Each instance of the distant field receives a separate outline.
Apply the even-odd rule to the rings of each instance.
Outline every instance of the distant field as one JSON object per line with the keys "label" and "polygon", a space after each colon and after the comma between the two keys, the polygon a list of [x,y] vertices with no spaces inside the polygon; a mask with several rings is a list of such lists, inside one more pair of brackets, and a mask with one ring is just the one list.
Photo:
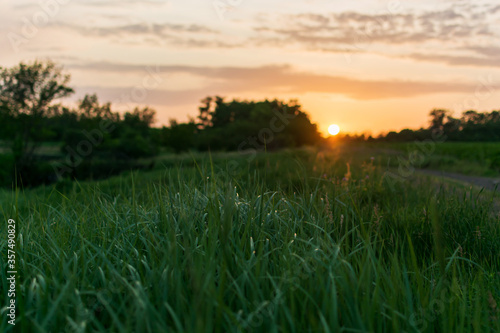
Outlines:
{"label": "distant field", "polygon": [[[407,159],[412,152],[417,152],[422,153],[423,159],[416,162],[414,166],[418,168],[424,168],[447,171],[479,176],[500,176],[500,143],[483,143],[479,142],[475,143],[468,142],[464,143],[456,142],[443,142],[445,143],[427,144],[405,143],[380,143],[368,144],[368,146],[374,149],[384,149],[389,157],[392,150],[399,152]],[[399,160],[393,156],[389,163],[393,166],[399,165]]]}
{"label": "distant field", "polygon": [[[394,169],[392,157],[406,146],[346,145],[322,152],[306,149],[254,155],[234,153],[161,155],[153,171],[128,173],[99,182],[62,182],[57,185],[16,192],[0,190],[1,211],[4,221],[13,217],[17,224],[18,329],[27,332],[365,332],[500,332],[500,226],[497,194],[464,189],[413,174],[403,181],[391,182],[385,171]],[[455,156],[454,165],[468,158],[479,146],[445,144],[436,148],[436,156]],[[7,248],[7,237],[1,237],[2,265]],[[3,309],[0,330],[8,332]],[[2,235],[6,235],[6,225],[1,224]],[[8,287],[2,276],[2,291]],[[5,305],[5,296],[2,292],[0,302]]]}
{"label": "distant field", "polygon": [[[462,173],[468,175],[492,177],[500,176],[500,143],[466,142],[455,142],[433,143],[429,146],[429,143],[417,143],[413,142],[403,143],[390,143],[379,142],[375,143],[354,143],[341,145],[345,148],[349,147],[357,154],[350,157],[369,156],[375,154],[382,158],[386,166],[393,167],[397,167],[401,164],[401,160],[408,163],[410,154],[417,152],[419,154],[417,160],[412,163],[412,167]],[[64,154],[61,151],[61,142],[48,142],[40,145],[36,150],[36,154],[44,156],[50,156],[54,158],[63,158]],[[0,142],[0,154],[10,154],[10,148],[3,142]],[[156,159],[163,160],[162,155]],[[178,157],[173,157],[173,160],[178,160]]]}

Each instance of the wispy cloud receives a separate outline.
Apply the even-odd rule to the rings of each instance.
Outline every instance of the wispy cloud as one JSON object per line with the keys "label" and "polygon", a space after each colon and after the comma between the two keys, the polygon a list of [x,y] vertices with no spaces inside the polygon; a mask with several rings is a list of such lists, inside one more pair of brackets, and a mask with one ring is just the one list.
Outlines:
{"label": "wispy cloud", "polygon": [[170,0],[88,0],[80,2],[83,5],[92,7],[96,7],[119,6],[123,6],[123,4],[132,5],[130,4],[145,5],[162,5],[162,6],[171,2]]}
{"label": "wispy cloud", "polygon": [[483,20],[491,13],[485,11],[464,13],[455,9],[447,9],[438,11],[424,12],[419,14],[407,13],[366,14],[357,12],[349,12],[326,14],[301,14],[293,15],[283,18],[278,26],[258,26],[255,31],[270,33],[275,36],[270,40],[275,44],[277,40],[284,44],[297,43],[311,48],[318,47],[322,48],[330,44],[357,44],[361,43],[406,44],[428,42],[457,42],[458,37],[460,40],[496,36],[489,23]]}
{"label": "wispy cloud", "polygon": [[407,58],[420,61],[434,62],[441,63],[452,66],[463,66],[486,67],[500,67],[500,55],[493,55],[484,57],[461,55],[430,54],[413,53],[406,56]]}
{"label": "wispy cloud", "polygon": [[398,57],[422,61],[439,62],[454,66],[498,66],[500,59],[498,55],[500,36],[497,23],[500,19],[500,6],[464,4],[438,10],[419,12],[405,12],[374,14],[350,11],[337,13],[305,13],[287,16],[275,19],[271,18],[267,23],[254,28],[259,37],[253,39],[259,45],[305,49],[312,51],[339,53],[343,52],[374,53],[391,57]]}
{"label": "wispy cloud", "polygon": [[195,24],[147,23],[123,24],[125,25],[112,26],[92,27],[74,24],[57,22],[52,25],[54,26],[74,30],[84,35],[102,37],[132,35],[137,35],[163,37],[168,37],[178,33],[205,34],[216,34],[216,31],[206,26]]}
{"label": "wispy cloud", "polygon": [[195,24],[150,23],[141,23],[99,26],[89,26],[71,23],[58,22],[51,25],[53,28],[71,30],[88,37],[106,38],[119,43],[124,44],[131,43],[136,44],[138,39],[145,44],[158,45],[173,45],[178,47],[197,48],[232,48],[244,46],[243,42],[231,41],[223,37],[220,32],[205,25]]}
{"label": "wispy cloud", "polygon": [[[451,7],[428,11],[402,11],[395,13],[372,14],[353,11],[333,13],[314,13],[265,15],[254,22],[264,22],[247,25],[248,32],[245,36],[231,37],[216,24],[200,23],[152,23],[140,22],[116,24],[112,22],[102,26],[91,26],[70,22],[55,22],[56,27],[72,30],[86,36],[111,39],[120,43],[136,43],[138,39],[143,43],[169,45],[184,48],[220,49],[254,47],[259,48],[289,48],[313,52],[350,53],[376,53],[383,56],[406,58],[418,61],[436,62],[454,66],[498,66],[499,60],[496,49],[500,41],[499,31],[495,24],[500,18],[500,5],[478,5],[463,3]],[[99,1],[90,3],[97,5],[115,3],[107,1]]]}
{"label": "wispy cloud", "polygon": [[[364,80],[338,76],[323,75],[296,71],[289,65],[273,65],[250,68],[242,67],[208,67],[186,66],[159,66],[155,70],[163,75],[185,73],[210,79],[210,86],[202,89],[179,92],[164,92],[170,94],[194,95],[198,95],[196,100],[202,97],[206,93],[235,94],[246,92],[265,92],[275,94],[325,93],[343,95],[358,100],[370,100],[413,97],[423,95],[442,93],[469,92],[474,90],[474,84],[451,82],[417,81],[401,80]],[[142,72],[146,66],[126,64],[92,63],[73,65],[69,68],[99,71],[106,71],[123,73]],[[173,101],[170,97],[164,101]]]}

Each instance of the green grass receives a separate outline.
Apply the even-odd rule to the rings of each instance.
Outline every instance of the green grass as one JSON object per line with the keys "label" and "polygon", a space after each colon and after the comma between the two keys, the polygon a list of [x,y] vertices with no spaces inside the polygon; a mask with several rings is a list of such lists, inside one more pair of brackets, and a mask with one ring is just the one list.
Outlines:
{"label": "green grass", "polygon": [[496,177],[500,176],[500,143],[462,142],[422,143],[418,144],[412,142],[410,143],[388,143],[366,144],[366,146],[373,149],[384,150],[391,165],[397,165],[401,159],[393,153],[396,152],[400,154],[404,160],[411,160],[411,154],[415,154],[413,166],[417,168],[425,168],[465,174],[477,176]]}
{"label": "green grass", "polygon": [[[500,314],[495,302],[500,302],[500,217],[493,207],[498,195],[440,185],[428,178],[392,184],[384,176],[385,165],[376,154],[371,160],[370,152],[339,149],[329,152],[306,150],[261,154],[251,161],[250,155],[226,154],[164,157],[156,170],[148,173],[129,173],[100,182],[66,183],[24,191],[0,191],[4,224],[0,228],[5,236],[7,218],[14,218],[17,223],[18,308],[16,329],[25,332],[414,332],[500,332]],[[7,239],[4,235],[0,241],[2,268],[6,265]],[[7,304],[5,270],[1,274],[1,304]],[[14,331],[6,324],[5,309],[1,313],[0,331]]]}

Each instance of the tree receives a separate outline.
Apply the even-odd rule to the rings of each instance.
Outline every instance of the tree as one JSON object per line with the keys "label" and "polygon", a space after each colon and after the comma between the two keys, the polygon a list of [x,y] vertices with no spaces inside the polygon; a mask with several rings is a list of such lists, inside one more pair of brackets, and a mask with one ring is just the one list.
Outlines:
{"label": "tree", "polygon": [[[316,125],[312,124],[307,114],[301,110],[301,107],[296,100],[292,100],[287,103],[276,99],[272,100],[257,101],[235,100],[225,102],[223,98],[218,96],[213,97],[209,96],[202,100],[196,125],[198,130],[195,134],[198,149],[204,150],[208,149],[217,150],[238,150],[244,147],[255,149],[277,149],[285,147],[317,144],[322,139]],[[194,131],[188,127],[182,129],[184,134]],[[176,132],[181,130],[177,127]]]}
{"label": "tree", "polygon": [[12,149],[17,170],[23,170],[32,163],[35,150],[47,134],[40,125],[51,107],[54,100],[65,97],[73,93],[73,89],[67,85],[70,79],[69,75],[62,74],[62,70],[50,61],[44,62],[35,61],[31,63],[23,63],[11,68],[0,68],[0,109],[4,110],[4,117],[8,117],[11,121],[10,128],[13,132]]}
{"label": "tree", "polygon": [[111,110],[111,103],[109,102],[101,105],[98,98],[96,94],[90,95],[86,94],[83,99],[79,101],[78,111],[80,116],[80,120],[85,119],[90,119],[94,118],[98,120],[107,119],[117,121],[116,116],[119,114],[114,114]]}
{"label": "tree", "polygon": [[203,105],[199,107],[199,111],[200,113],[198,117],[199,122],[197,126],[198,126],[199,129],[204,129],[211,126],[212,125],[211,120],[212,104],[213,98],[209,96],[204,99],[200,101]]}
{"label": "tree", "polygon": [[171,148],[177,153],[191,149],[194,145],[194,136],[196,132],[197,126],[192,118],[188,123],[183,123],[179,124],[175,119],[171,119],[169,128],[165,127],[164,126],[162,130],[163,134],[163,143],[167,146]]}
{"label": "tree", "polygon": [[434,130],[442,130],[444,126],[445,120],[449,115],[450,117],[449,111],[440,109],[434,109],[429,114],[431,118],[430,124],[430,128]]}
{"label": "tree", "polygon": [[123,121],[124,125],[134,130],[135,131],[139,132],[143,135],[147,135],[150,128],[155,122],[156,112],[155,110],[149,107],[145,107],[141,109],[136,107],[132,112],[126,112]]}

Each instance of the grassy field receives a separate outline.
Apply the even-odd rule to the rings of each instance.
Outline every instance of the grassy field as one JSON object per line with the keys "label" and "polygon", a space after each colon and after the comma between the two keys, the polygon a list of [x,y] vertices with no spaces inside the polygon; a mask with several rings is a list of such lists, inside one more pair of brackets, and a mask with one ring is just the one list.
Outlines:
{"label": "grassy field", "polygon": [[496,177],[500,176],[500,143],[449,142],[435,143],[385,143],[369,144],[365,146],[375,149],[382,150],[385,154],[388,162],[393,166],[397,166],[402,160],[395,153],[404,159],[414,161],[413,166],[417,168],[423,168],[435,170],[439,170],[477,176]]}
{"label": "grassy field", "polygon": [[[53,187],[41,187],[27,191],[0,191],[2,221],[16,220],[17,310],[17,323],[14,330],[7,324],[5,307],[1,310],[0,331],[47,332],[414,332],[500,332],[500,217],[497,204],[498,194],[442,184],[431,178],[410,175],[403,181],[393,181],[385,172],[394,162],[387,163],[388,151],[384,148],[340,147],[334,150],[320,152],[310,149],[253,155],[230,154],[163,156],[154,171],[129,173],[100,182],[62,182]],[[1,265],[6,268],[7,228],[5,221],[0,227],[4,236],[0,239]],[[1,273],[1,305],[7,304],[6,291],[8,287],[4,268]]]}

